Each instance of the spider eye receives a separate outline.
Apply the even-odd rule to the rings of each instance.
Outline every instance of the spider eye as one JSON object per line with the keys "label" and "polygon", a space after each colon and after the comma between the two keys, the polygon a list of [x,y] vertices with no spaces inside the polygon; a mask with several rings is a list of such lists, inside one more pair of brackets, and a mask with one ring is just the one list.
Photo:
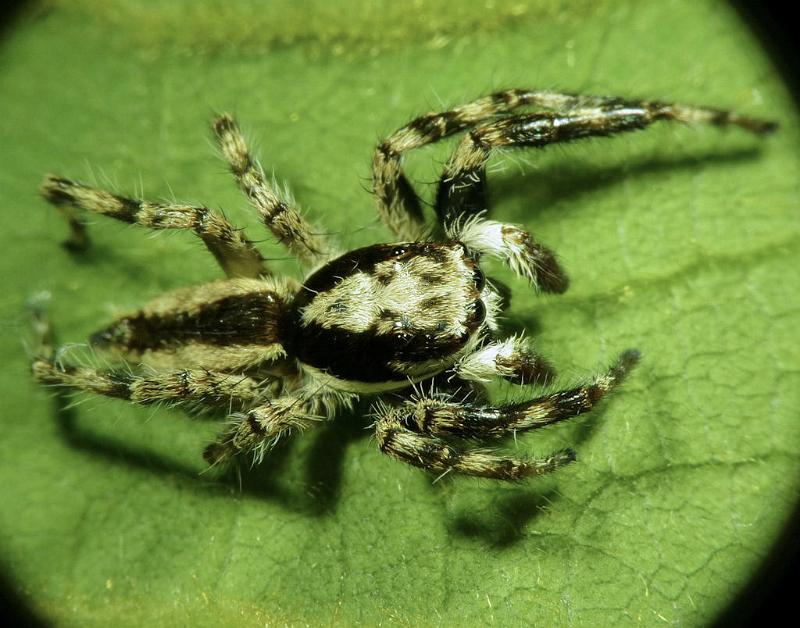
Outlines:
{"label": "spider eye", "polygon": [[408,249],[404,246],[397,246],[397,247],[392,248],[391,255],[395,257],[399,257],[405,255]]}
{"label": "spider eye", "polygon": [[486,311],[485,305],[481,299],[479,299],[474,302],[473,306],[475,314],[476,319],[482,322],[485,319]]}
{"label": "spider eye", "polygon": [[476,285],[476,289],[480,292],[484,289],[486,281],[485,275],[481,269],[476,265],[473,271],[473,279]]}
{"label": "spider eye", "polygon": [[458,241],[454,243],[457,247],[461,249],[462,255],[464,257],[470,257],[471,253],[469,249],[465,243]]}

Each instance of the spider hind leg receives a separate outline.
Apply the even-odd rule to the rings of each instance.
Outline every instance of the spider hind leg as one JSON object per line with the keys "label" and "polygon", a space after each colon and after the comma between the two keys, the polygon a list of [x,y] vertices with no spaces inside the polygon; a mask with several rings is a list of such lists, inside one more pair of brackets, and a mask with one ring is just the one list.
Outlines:
{"label": "spider hind leg", "polygon": [[33,307],[33,323],[36,345],[34,354],[31,360],[31,370],[34,377],[41,384],[67,389],[74,392],[83,392],[126,400],[143,405],[163,403],[170,405],[189,403],[198,408],[238,408],[249,407],[279,393],[283,386],[282,380],[276,376],[258,380],[246,375],[199,368],[157,371],[144,375],[123,367],[100,369],[85,365],[64,364],[59,357],[62,352],[54,346],[52,327],[42,308]]}
{"label": "spider hind leg", "polygon": [[270,185],[267,181],[260,163],[252,154],[235,120],[228,114],[222,114],[213,121],[213,131],[223,156],[236,180],[239,187],[258,214],[264,224],[305,266],[313,267],[335,256],[335,251],[326,237],[311,225],[301,214],[288,194],[282,193],[276,185]]}
{"label": "spider hind leg", "polygon": [[358,395],[333,391],[322,391],[316,386],[313,391],[309,389],[300,389],[252,408],[245,412],[232,415],[228,428],[219,435],[217,439],[206,447],[203,456],[210,465],[224,465],[230,463],[243,454],[251,454],[254,464],[261,462],[266,454],[275,446],[280,439],[296,431],[302,431],[333,415],[341,407],[351,407]]}
{"label": "spider hind leg", "polygon": [[40,188],[41,194],[64,215],[70,228],[71,236],[63,245],[69,250],[77,252],[87,249],[89,242],[83,211],[107,216],[125,223],[137,225],[154,230],[174,229],[191,231],[200,238],[229,277],[256,277],[268,274],[263,258],[252,242],[243,234],[242,230],[229,223],[223,216],[205,207],[168,203],[160,203],[124,197],[59,176],[47,175]]}

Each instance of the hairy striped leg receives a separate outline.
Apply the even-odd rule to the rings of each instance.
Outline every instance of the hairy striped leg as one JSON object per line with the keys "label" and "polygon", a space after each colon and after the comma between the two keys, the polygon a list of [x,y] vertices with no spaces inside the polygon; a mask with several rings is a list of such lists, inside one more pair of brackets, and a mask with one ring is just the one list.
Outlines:
{"label": "hairy striped leg", "polygon": [[628,350],[622,354],[614,365],[590,384],[550,394],[526,402],[496,406],[451,402],[434,398],[424,398],[407,402],[396,408],[379,408],[376,426],[379,445],[383,452],[409,464],[439,472],[453,471],[464,474],[508,480],[516,480],[527,476],[548,473],[576,459],[573,450],[564,450],[546,458],[529,460],[506,457],[481,449],[462,449],[449,444],[448,438],[488,439],[502,437],[512,433],[536,429],[577,416],[592,409],[609,391],[622,381],[640,358],[637,350]]}
{"label": "hairy striped leg", "polygon": [[384,453],[400,461],[438,473],[456,472],[461,474],[503,480],[518,480],[531,476],[550,473],[575,460],[575,452],[569,449],[557,452],[548,457],[523,459],[503,456],[488,450],[458,448],[439,438],[421,434],[406,427],[401,416],[395,411],[380,417],[376,423],[376,435],[380,450]]}
{"label": "hairy striped leg", "polygon": [[66,218],[70,227],[71,235],[64,245],[71,250],[84,250],[88,245],[89,241],[82,212],[86,211],[110,217],[123,222],[157,230],[174,229],[191,231],[201,239],[229,277],[255,277],[267,274],[261,254],[239,229],[230,224],[224,217],[207,208],[178,204],[158,203],[124,197],[65,178],[53,175],[47,175],[41,187],[41,192],[45,198],[59,209]]}
{"label": "hairy striped leg", "polygon": [[398,130],[379,144],[374,153],[372,169],[373,189],[380,218],[399,238],[410,240],[417,240],[424,236],[426,231],[420,201],[402,170],[402,159],[405,153],[432,143],[503,114],[507,114],[519,107],[529,105],[545,107],[561,104],[561,100],[547,92],[519,89],[511,89],[498,92],[443,112],[434,112],[420,116]]}
{"label": "hairy striped leg", "polygon": [[127,369],[98,369],[89,367],[64,364],[56,357],[59,353],[53,346],[51,325],[41,309],[34,308],[34,328],[37,338],[37,348],[31,363],[31,369],[35,379],[41,383],[125,400],[144,405],[158,403],[174,404],[187,403],[217,407],[248,407],[280,392],[283,387],[281,380],[275,376],[260,381],[245,375],[202,369],[186,369],[157,372],[147,376],[136,374]]}
{"label": "hairy striped leg", "polygon": [[[736,125],[759,133],[772,130],[776,125],[721,110],[627,99],[526,89],[511,89],[501,91],[443,112],[434,112],[420,116],[398,130],[378,145],[373,157],[373,187],[380,217],[400,238],[414,240],[426,235],[420,201],[402,170],[402,158],[405,153],[490,120],[509,114],[519,107],[532,107],[563,113],[587,111],[597,113],[646,107],[654,111],[669,109],[663,117],[688,122]],[[436,207],[440,222],[448,224],[455,220],[461,220],[487,209],[485,194],[485,171],[481,169],[467,173],[454,171],[451,160],[439,184]]]}
{"label": "hairy striped leg", "polygon": [[275,399],[245,412],[232,415],[229,428],[222,433],[215,442],[209,445],[204,452],[204,457],[209,464],[227,464],[242,455],[252,454],[254,464],[260,462],[277,443],[280,439],[295,431],[304,430],[324,419],[332,417],[339,408],[346,407],[350,408],[357,396],[353,394],[316,389],[301,389],[293,393]]}
{"label": "hairy striped leg", "polygon": [[313,267],[334,257],[336,253],[323,235],[317,231],[302,216],[294,205],[293,199],[267,183],[262,169],[259,163],[251,154],[242,134],[233,118],[226,113],[214,119],[213,129],[223,155],[229,166],[240,188],[257,211],[266,227],[306,266]]}
{"label": "hairy striped leg", "polygon": [[529,384],[545,384],[552,380],[554,373],[552,366],[529,347],[527,341],[520,337],[512,337],[499,342],[492,342],[472,353],[467,354],[456,363],[452,370],[460,379],[481,383],[487,383],[497,377],[522,385]]}
{"label": "hairy striped leg", "polygon": [[487,123],[467,134],[447,164],[439,183],[437,194],[436,208],[439,219],[445,226],[464,221],[487,209],[485,165],[493,149],[511,146],[530,146],[537,147],[593,136],[607,136],[623,131],[642,129],[656,121],[663,120],[694,124],[709,124],[719,126],[737,126],[760,135],[777,129],[775,122],[759,120],[724,110],[651,101],[564,93],[515,90],[523,93],[517,98],[524,104],[551,111],[505,117]]}
{"label": "hairy striped leg", "polygon": [[512,147],[539,147],[594,136],[605,136],[620,132],[642,129],[659,120],[706,123],[721,125],[735,125],[756,133],[768,133],[776,128],[774,123],[746,118],[728,112],[660,103],[612,101],[606,106],[577,108],[567,113],[540,113],[515,115],[484,124],[469,132],[460,143],[446,168],[441,185],[447,188],[440,196],[439,214],[450,237],[460,240],[476,252],[492,255],[505,260],[514,272],[526,278],[537,288],[549,292],[561,293],[568,287],[568,279],[550,250],[535,241],[530,234],[516,226],[482,219],[477,212],[484,207],[484,201],[473,200],[482,197],[486,163],[496,149]]}
{"label": "hairy striped leg", "polygon": [[79,391],[127,400],[144,405],[159,403],[174,404],[188,403],[217,408],[248,406],[279,393],[282,387],[280,379],[273,377],[261,381],[245,375],[200,369],[188,369],[160,372],[147,376],[132,373],[124,369],[96,369],[82,366],[62,365],[42,357],[33,359],[31,367],[36,380],[46,385],[60,386]]}
{"label": "hairy striped leg", "polygon": [[451,403],[434,399],[423,399],[405,404],[410,425],[420,432],[441,437],[451,436],[473,438],[502,437],[513,432],[521,432],[539,428],[580,415],[591,410],[605,395],[622,381],[639,360],[639,351],[628,350],[623,353],[607,372],[596,377],[591,383],[570,389],[559,391],[524,402],[494,406],[479,406],[468,404]]}

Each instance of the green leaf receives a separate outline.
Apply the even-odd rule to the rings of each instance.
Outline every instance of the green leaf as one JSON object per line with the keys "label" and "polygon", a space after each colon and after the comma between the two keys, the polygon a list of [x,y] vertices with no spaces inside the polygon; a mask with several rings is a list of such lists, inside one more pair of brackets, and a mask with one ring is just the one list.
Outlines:
{"label": "green leaf", "polygon": [[[481,624],[604,625],[708,623],[736,597],[770,550],[798,497],[800,269],[797,112],[783,84],[745,25],[723,3],[533,2],[494,0],[453,9],[445,1],[305,3],[139,2],[82,0],[39,5],[5,33],[0,55],[2,273],[3,431],[0,440],[0,550],[8,577],[37,613],[61,625]],[[66,225],[35,193],[44,172],[54,172],[157,199],[173,197],[218,207],[258,239],[279,270],[297,275],[297,266],[263,233],[214,154],[207,127],[213,111],[232,110],[258,144],[264,164],[290,185],[307,212],[351,248],[389,239],[366,192],[374,143],[419,113],[462,102],[508,85],[646,97],[731,108],[782,122],[780,133],[762,140],[740,131],[660,125],[646,132],[499,157],[490,174],[493,213],[502,220],[522,223],[558,252],[573,281],[564,296],[537,296],[497,265],[492,271],[516,293],[506,327],[526,331],[561,372],[560,385],[588,377],[629,346],[641,349],[645,359],[621,390],[589,416],[503,445],[526,455],[574,445],[580,460],[551,477],[516,485],[449,477],[440,481],[379,454],[362,415],[346,416],[287,442],[239,483],[202,472],[201,450],[219,429],[219,422],[94,398],[58,411],[51,392],[30,382],[21,340],[27,333],[25,303],[35,292],[51,292],[50,312],[62,342],[80,343],[118,308],[133,307],[165,290],[219,277],[204,248],[186,234],[151,235],[107,220],[94,220],[92,251],[76,259],[59,247]],[[427,198],[452,142],[411,155],[407,167]],[[498,400],[533,394],[506,386],[496,391]]]}

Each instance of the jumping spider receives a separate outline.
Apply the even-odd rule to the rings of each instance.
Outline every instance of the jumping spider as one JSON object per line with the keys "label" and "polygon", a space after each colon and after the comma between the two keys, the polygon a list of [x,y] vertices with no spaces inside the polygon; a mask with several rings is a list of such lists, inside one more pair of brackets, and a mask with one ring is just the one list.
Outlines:
{"label": "jumping spider", "polygon": [[[442,112],[420,116],[379,144],[373,157],[373,189],[380,217],[400,242],[374,245],[343,253],[300,215],[289,197],[267,181],[231,116],[223,114],[213,121],[213,132],[236,180],[267,228],[299,259],[309,272],[303,283],[273,274],[252,242],[222,216],[207,208],[130,199],[49,174],[40,190],[67,218],[72,230],[68,248],[84,249],[88,242],[80,209],[149,228],[191,230],[204,242],[228,278],[169,293],[119,318],[91,337],[91,344],[133,364],[157,368],[157,372],[127,368],[105,370],[62,364],[52,346],[44,319],[39,326],[42,342],[31,367],[37,381],[145,404],[190,402],[199,407],[228,408],[229,425],[203,454],[209,464],[218,464],[248,453],[258,462],[284,434],[309,427],[365,395],[377,395],[375,429],[380,451],[407,463],[440,473],[450,472],[506,480],[547,473],[576,459],[569,448],[540,459],[518,459],[468,445],[470,440],[488,440],[548,425],[587,412],[624,378],[640,357],[636,350],[625,350],[608,370],[588,384],[514,404],[488,405],[480,389],[495,376],[521,384],[548,381],[552,370],[520,337],[498,338],[498,315],[504,304],[497,284],[486,280],[479,263],[482,256],[498,257],[539,291],[562,293],[569,284],[553,253],[520,227],[486,219],[486,163],[495,150],[507,147],[534,147],[644,128],[658,120],[738,126],[760,135],[776,128],[774,124],[720,110],[656,102],[512,89]],[[466,130],[439,181],[435,207],[439,225],[434,237],[426,227],[420,201],[400,168],[404,153]],[[525,106],[537,108],[536,113],[517,113]]]}

